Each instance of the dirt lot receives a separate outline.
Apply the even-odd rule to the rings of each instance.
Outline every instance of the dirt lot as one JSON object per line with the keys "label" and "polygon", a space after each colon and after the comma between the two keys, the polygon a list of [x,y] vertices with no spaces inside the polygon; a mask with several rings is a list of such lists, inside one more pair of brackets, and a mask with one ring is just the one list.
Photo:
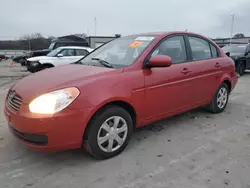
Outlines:
{"label": "dirt lot", "polygon": [[120,155],[114,158],[104,161],[97,161],[89,156],[82,150],[69,151],[56,153],[42,153],[31,150],[19,143],[9,132],[3,114],[3,104],[7,89],[11,83],[28,73],[21,70],[20,66],[9,68],[7,62],[0,62],[0,175],[0,188],[22,188],[26,187],[43,188],[54,188],[58,187],[63,188],[93,188],[97,187],[104,188],[190,188],[218,188],[222,187],[243,188],[250,188],[250,94],[249,90],[250,80],[250,73],[245,74],[240,80],[236,88],[231,95],[227,110],[223,113],[214,115],[200,109],[161,121],[137,131],[134,135],[127,149]]}

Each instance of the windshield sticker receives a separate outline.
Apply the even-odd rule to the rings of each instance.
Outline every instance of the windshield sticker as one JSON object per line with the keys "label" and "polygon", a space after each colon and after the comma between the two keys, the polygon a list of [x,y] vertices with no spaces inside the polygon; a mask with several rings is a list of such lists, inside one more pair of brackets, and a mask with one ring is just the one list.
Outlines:
{"label": "windshield sticker", "polygon": [[151,41],[156,37],[147,37],[143,36],[145,37],[138,37],[134,40],[147,41]]}
{"label": "windshield sticker", "polygon": [[135,48],[142,44],[143,42],[136,41],[132,43],[131,43],[129,47],[131,48]]}
{"label": "windshield sticker", "polygon": [[247,46],[239,46],[237,47],[242,47],[243,48]]}

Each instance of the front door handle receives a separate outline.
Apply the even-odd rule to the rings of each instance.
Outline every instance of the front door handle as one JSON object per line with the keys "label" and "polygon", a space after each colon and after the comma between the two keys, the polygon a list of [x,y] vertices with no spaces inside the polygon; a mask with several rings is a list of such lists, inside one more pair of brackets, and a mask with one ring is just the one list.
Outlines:
{"label": "front door handle", "polygon": [[216,68],[218,68],[222,66],[218,61],[215,65]]}
{"label": "front door handle", "polygon": [[188,74],[192,72],[192,71],[186,68],[185,68],[180,72],[183,74]]}

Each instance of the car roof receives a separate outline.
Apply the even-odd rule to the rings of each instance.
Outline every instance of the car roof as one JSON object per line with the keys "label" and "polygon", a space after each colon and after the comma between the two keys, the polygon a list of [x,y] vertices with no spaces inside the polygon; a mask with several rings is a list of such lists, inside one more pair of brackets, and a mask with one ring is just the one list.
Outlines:
{"label": "car roof", "polygon": [[57,48],[61,49],[82,49],[91,50],[93,49],[89,47],[75,46],[64,46],[60,47]]}
{"label": "car roof", "polygon": [[144,36],[164,36],[172,34],[186,34],[195,35],[203,37],[208,38],[208,37],[203,36],[199,34],[193,32],[181,31],[165,31],[161,32],[149,32],[145,33],[133,34],[129,36],[141,36],[139,35]]}

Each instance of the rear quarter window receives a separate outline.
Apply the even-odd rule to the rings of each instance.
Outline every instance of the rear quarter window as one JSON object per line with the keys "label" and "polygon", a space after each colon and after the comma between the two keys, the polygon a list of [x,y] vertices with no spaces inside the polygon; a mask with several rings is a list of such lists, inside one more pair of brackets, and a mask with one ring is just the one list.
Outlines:
{"label": "rear quarter window", "polygon": [[214,58],[220,57],[219,56],[218,49],[213,45],[211,43],[210,46],[213,59]]}

